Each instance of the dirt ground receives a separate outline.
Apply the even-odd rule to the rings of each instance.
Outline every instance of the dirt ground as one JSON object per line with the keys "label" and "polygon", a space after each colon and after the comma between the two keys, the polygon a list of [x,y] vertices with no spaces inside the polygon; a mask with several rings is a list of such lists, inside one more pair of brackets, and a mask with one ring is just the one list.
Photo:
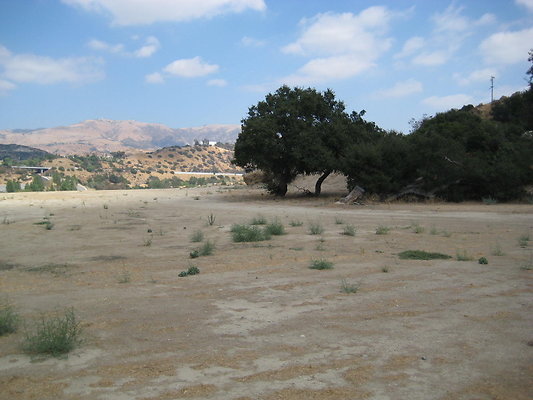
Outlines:
{"label": "dirt ground", "polygon": [[[0,296],[7,297],[28,325],[46,315],[73,307],[83,326],[83,343],[66,358],[34,358],[21,352],[24,329],[0,338],[0,399],[31,399],[136,399],[265,399],[483,400],[488,399],[530,400],[533,396],[532,241],[519,245],[520,236],[533,236],[533,205],[442,204],[383,204],[359,206],[335,204],[335,197],[271,199],[256,189],[211,188],[63,193],[0,194]],[[231,224],[248,222],[258,216],[283,222],[287,234],[257,243],[233,243],[230,232]],[[454,258],[447,260],[418,261],[398,259],[398,252],[412,249],[446,253]],[[200,245],[189,238],[199,228],[216,246],[213,255],[190,259],[189,253]],[[307,267],[317,258],[334,262],[332,270],[314,270]],[[177,275],[191,265],[199,267],[201,274],[182,278]],[[320,223],[325,231],[320,235],[309,235],[309,223]],[[359,287],[356,293],[342,293],[342,282]],[[341,235],[346,224],[356,227],[356,236]],[[36,223],[46,217],[55,225],[50,230]],[[388,234],[376,235],[377,226],[390,227]],[[472,261],[457,261],[457,253],[472,257]],[[206,222],[210,214],[217,218],[211,227]],[[480,256],[488,258],[488,265],[478,264]],[[290,226],[290,222],[302,221],[302,226]]]}

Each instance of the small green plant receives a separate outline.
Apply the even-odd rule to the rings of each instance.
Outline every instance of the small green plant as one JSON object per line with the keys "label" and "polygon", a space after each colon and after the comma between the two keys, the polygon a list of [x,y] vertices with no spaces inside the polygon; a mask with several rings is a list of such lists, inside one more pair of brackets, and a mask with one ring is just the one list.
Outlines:
{"label": "small green plant", "polygon": [[131,280],[131,275],[129,271],[123,271],[118,277],[118,283],[122,284],[129,283]]}
{"label": "small green plant", "polygon": [[345,225],[343,230],[342,234],[348,236],[355,236],[356,232],[356,230],[354,226],[352,225]]}
{"label": "small green plant", "polygon": [[55,225],[52,221],[46,221],[45,228],[47,230],[52,230]]}
{"label": "small green plant", "polygon": [[265,226],[265,232],[266,232],[271,235],[275,236],[284,235],[285,233],[285,229],[282,223],[276,220],[276,221],[270,223]]}
{"label": "small green plant", "polygon": [[349,284],[346,280],[347,279],[342,279],[341,282],[341,291],[344,293],[350,294],[353,293],[357,293],[360,287],[360,283],[353,284]]}
{"label": "small green plant", "polygon": [[478,259],[478,263],[480,264],[484,264],[484,265],[488,264],[488,262],[487,258],[483,257],[481,257]]}
{"label": "small green plant", "polygon": [[266,225],[267,223],[267,221],[265,217],[261,216],[256,216],[251,220],[250,225]]}
{"label": "small green plant", "polygon": [[199,254],[201,256],[207,256],[212,255],[215,248],[215,244],[212,242],[208,240],[200,247]]}
{"label": "small green plant", "polygon": [[188,269],[184,271],[182,271],[177,275],[180,277],[184,277],[192,275],[195,275],[200,273],[200,271],[198,267],[193,265],[190,265]]}
{"label": "small green plant", "polygon": [[214,225],[216,220],[216,216],[212,213],[210,213],[207,217],[207,224],[208,226],[212,226]]}
{"label": "small green plant", "polygon": [[193,199],[196,200],[200,200],[200,196],[194,196]]}
{"label": "small green plant", "polygon": [[152,245],[153,237],[151,236],[144,239],[144,241],[143,246],[148,247],[150,247]]}
{"label": "small green plant", "polygon": [[436,225],[432,225],[431,229],[430,230],[430,234],[433,235],[437,235],[439,233],[436,227],[434,226]]}
{"label": "small green plant", "polygon": [[324,229],[320,223],[316,222],[312,222],[309,226],[309,234],[314,235],[318,235],[323,233],[324,231]]}
{"label": "small green plant", "polygon": [[202,231],[201,230],[197,230],[191,235],[190,240],[192,242],[202,242],[204,238],[204,235]]}
{"label": "small green plant", "polygon": [[456,253],[456,260],[459,261],[472,261],[473,259],[467,252],[466,250],[459,251],[459,249]]}
{"label": "small green plant", "polygon": [[27,353],[34,354],[48,354],[53,356],[57,356],[68,353],[76,347],[81,344],[81,335],[82,329],[73,309],[72,308],[65,311],[64,316],[56,316],[48,318],[42,317],[40,321],[32,328],[25,333],[23,348]]}
{"label": "small green plant", "polygon": [[420,234],[425,232],[425,228],[423,227],[418,224],[415,224],[411,227],[413,227],[413,232],[416,234]]}
{"label": "small green plant", "polygon": [[530,241],[530,235],[528,234],[524,234],[520,236],[518,240],[520,247],[524,248],[528,246],[528,242]]}
{"label": "small green plant", "polygon": [[2,224],[7,225],[11,224],[12,222],[6,215],[3,219]]}
{"label": "small green plant", "polygon": [[399,253],[399,259],[421,260],[444,259],[448,259],[452,258],[451,256],[444,254],[436,252],[429,252],[418,250],[409,250]]}
{"label": "small green plant", "polygon": [[103,208],[106,210],[110,207],[106,204],[103,204]]}
{"label": "small green plant", "polygon": [[336,217],[335,218],[335,224],[339,225],[344,223],[344,220],[342,218]]}
{"label": "small green plant", "polygon": [[321,270],[325,270],[332,269],[333,267],[333,263],[324,259],[317,259],[311,261],[311,265],[308,267],[311,269]]}
{"label": "small green plant", "polygon": [[298,220],[291,220],[289,223],[290,226],[293,227],[298,227],[303,226],[304,223],[302,221]]}
{"label": "small green plant", "polygon": [[493,248],[491,252],[492,255],[497,256],[504,256],[505,254],[502,249],[499,243],[496,243],[496,244]]}
{"label": "small green plant", "polygon": [[390,272],[390,270],[389,266],[383,266],[381,269],[382,272],[385,273],[386,273]]}
{"label": "small green plant", "polygon": [[494,205],[498,203],[498,200],[490,196],[482,198],[482,202],[486,205]]}
{"label": "small green plant", "polygon": [[379,235],[387,235],[390,230],[390,228],[386,226],[382,225],[381,225],[376,228],[376,234]]}
{"label": "small green plant", "polygon": [[270,235],[266,232],[257,226],[243,225],[236,224],[231,227],[232,238],[234,242],[254,242],[268,240],[270,239]]}
{"label": "small green plant", "polygon": [[192,251],[189,254],[189,255],[191,259],[198,258],[200,255],[199,250],[197,249]]}
{"label": "small green plant", "polygon": [[0,304],[0,336],[1,336],[16,332],[20,321],[18,314],[14,310],[11,304],[7,300],[3,300]]}

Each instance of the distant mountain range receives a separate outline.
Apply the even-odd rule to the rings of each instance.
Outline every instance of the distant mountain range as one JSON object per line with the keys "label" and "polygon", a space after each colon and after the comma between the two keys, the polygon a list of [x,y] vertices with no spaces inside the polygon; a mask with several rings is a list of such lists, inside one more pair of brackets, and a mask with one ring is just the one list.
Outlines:
{"label": "distant mountain range", "polygon": [[208,125],[199,127],[183,128],[173,128],[160,124],[156,124],[133,121],[119,121],[103,119],[89,120],[80,123],[67,126],[30,130],[21,129],[5,130],[0,130],[0,144],[14,144],[30,146],[55,154],[67,155],[71,154],[106,153],[117,151],[135,152],[140,151],[150,151],[165,147],[191,145],[197,140],[201,142],[205,139],[212,141],[226,143],[234,143],[240,131],[240,125]]}

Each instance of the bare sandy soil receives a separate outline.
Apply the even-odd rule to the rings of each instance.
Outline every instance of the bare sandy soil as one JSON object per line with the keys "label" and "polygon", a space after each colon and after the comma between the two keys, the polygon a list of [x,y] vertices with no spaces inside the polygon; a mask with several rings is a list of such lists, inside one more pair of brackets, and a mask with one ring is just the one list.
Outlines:
{"label": "bare sandy soil", "polygon": [[[157,190],[68,193],[23,193],[0,195],[0,295],[7,297],[28,324],[42,316],[73,306],[82,323],[84,343],[65,358],[34,359],[20,350],[24,330],[0,338],[0,399],[240,399],[352,399],[471,400],[500,399],[524,400],[533,398],[533,348],[532,271],[522,267],[531,265],[532,243],[520,248],[518,237],[533,233],[533,205],[433,204],[392,204],[349,206],[335,204],[333,197],[272,200],[257,190],[205,188],[196,190]],[[233,243],[229,227],[235,223],[244,223],[259,215],[284,222],[287,234],[258,243]],[[189,241],[192,233],[199,229],[217,245],[213,255],[190,260],[189,253],[200,244]],[[398,252],[417,249],[450,254],[453,259],[425,261],[399,260]],[[334,269],[321,271],[308,268],[312,259],[325,259],[334,263]],[[183,278],[177,276],[192,263],[200,269],[201,274]],[[319,222],[324,228],[322,235],[309,235],[310,222]],[[341,280],[359,287],[357,293],[342,293]],[[47,216],[55,225],[50,231],[35,223]],[[340,234],[348,223],[358,229],[355,237]],[[387,235],[375,235],[379,224],[391,228]],[[472,256],[472,261],[456,261],[457,252]],[[206,226],[210,213],[217,217],[214,226]],[[489,265],[479,265],[477,259],[486,256]],[[303,226],[289,226],[298,219]]]}

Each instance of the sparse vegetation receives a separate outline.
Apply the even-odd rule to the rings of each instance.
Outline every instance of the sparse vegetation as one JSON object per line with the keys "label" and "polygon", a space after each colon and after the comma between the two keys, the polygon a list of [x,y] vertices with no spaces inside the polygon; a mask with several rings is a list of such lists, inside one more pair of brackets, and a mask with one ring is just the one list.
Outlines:
{"label": "sparse vegetation", "polygon": [[251,220],[250,225],[266,225],[267,223],[267,221],[265,217],[261,216],[256,216]]}
{"label": "sparse vegetation", "polygon": [[339,225],[344,223],[344,220],[343,219],[339,217],[335,217],[335,224]]}
{"label": "sparse vegetation", "polygon": [[291,220],[289,223],[290,226],[293,227],[298,227],[303,226],[304,223],[302,221],[298,220]]}
{"label": "sparse vegetation", "polygon": [[425,232],[425,228],[421,226],[418,224],[413,224],[412,227],[414,233],[416,234],[420,234]]}
{"label": "sparse vegetation", "polygon": [[342,234],[348,236],[355,236],[356,232],[356,228],[352,225],[345,225],[343,230]]}
{"label": "sparse vegetation", "polygon": [[202,242],[204,239],[204,234],[201,230],[197,230],[191,235],[190,240],[192,242]]}
{"label": "sparse vegetation", "polygon": [[384,266],[381,268],[381,272],[386,273],[390,272],[390,270],[389,266]]}
{"label": "sparse vegetation", "polygon": [[275,236],[284,235],[285,233],[285,229],[282,223],[276,220],[270,223],[265,226],[265,232],[270,235]]}
{"label": "sparse vegetation", "polygon": [[266,231],[262,229],[257,226],[234,224],[231,229],[232,236],[233,242],[254,242],[268,240],[270,239],[270,235]]}
{"label": "sparse vegetation", "polygon": [[207,224],[208,226],[212,226],[214,225],[216,220],[216,216],[212,213],[210,213],[207,217]]}
{"label": "sparse vegetation", "polygon": [[309,234],[314,235],[318,235],[323,233],[324,232],[324,228],[323,227],[320,223],[316,222],[312,222],[309,226]]}
{"label": "sparse vegetation", "polygon": [[360,287],[360,283],[353,284],[349,284],[346,280],[347,279],[342,279],[341,282],[341,291],[348,294],[357,293]]}
{"label": "sparse vegetation", "polygon": [[390,228],[386,226],[382,225],[379,225],[376,229],[376,234],[379,235],[387,235],[390,230]]}
{"label": "sparse vegetation", "polygon": [[518,240],[519,244],[519,246],[523,248],[527,247],[530,240],[530,235],[528,234],[524,234],[520,236]]}
{"label": "sparse vegetation", "polygon": [[6,300],[2,300],[0,303],[0,336],[1,336],[16,332],[20,321],[20,317],[15,311],[12,305]]}
{"label": "sparse vegetation", "polygon": [[502,249],[499,243],[496,243],[494,247],[492,249],[491,254],[495,256],[504,256],[505,254]]}
{"label": "sparse vegetation", "polygon": [[214,243],[208,240],[201,246],[201,247],[190,252],[190,258],[197,258],[201,256],[207,256],[212,255],[215,248],[215,247]]}
{"label": "sparse vegetation", "polygon": [[466,250],[459,251],[459,249],[456,253],[456,260],[459,261],[471,261],[473,260],[472,256],[469,255]]}
{"label": "sparse vegetation", "polygon": [[484,265],[488,264],[488,262],[487,258],[483,257],[481,257],[478,259],[478,263],[480,264],[484,264]]}
{"label": "sparse vegetation", "polygon": [[334,264],[331,262],[325,259],[316,259],[311,261],[311,263],[309,267],[311,269],[321,270],[325,270],[332,269]]}
{"label": "sparse vegetation", "polygon": [[57,356],[68,353],[76,347],[81,344],[81,335],[82,329],[73,309],[72,308],[65,311],[63,316],[55,316],[47,318],[44,317],[30,329],[26,331],[23,349],[30,354],[48,354],[53,356]]}
{"label": "sparse vegetation", "polygon": [[436,252],[429,252],[418,250],[407,250],[398,254],[400,259],[421,260],[445,259],[449,259],[453,257],[448,255]]}
{"label": "sparse vegetation", "polygon": [[129,271],[123,271],[118,277],[118,283],[122,284],[129,283],[131,280],[131,275]]}

